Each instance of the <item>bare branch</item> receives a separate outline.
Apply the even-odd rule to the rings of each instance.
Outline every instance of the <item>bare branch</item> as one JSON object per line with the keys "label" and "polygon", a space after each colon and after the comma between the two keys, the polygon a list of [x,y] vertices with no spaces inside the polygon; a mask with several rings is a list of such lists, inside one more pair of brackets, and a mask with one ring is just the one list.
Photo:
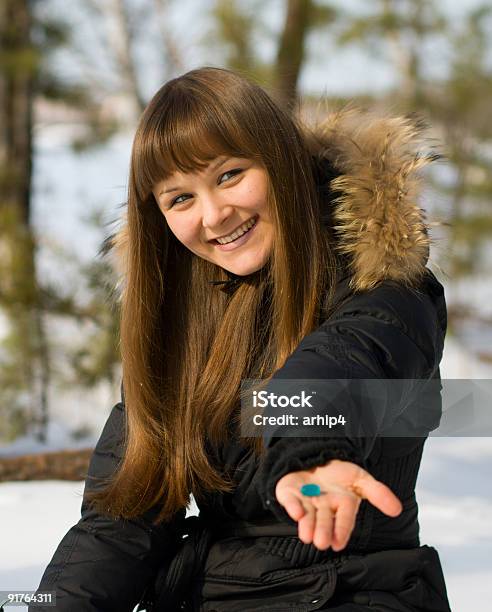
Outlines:
{"label": "bare branch", "polygon": [[126,87],[127,92],[132,98],[135,108],[136,115],[140,114],[145,106],[145,102],[140,89],[137,76],[137,70],[134,59],[133,53],[135,42],[129,12],[124,0],[110,0],[106,6],[107,16],[115,27],[109,29],[109,43],[113,50],[114,56]]}
{"label": "bare branch", "polygon": [[169,77],[173,74],[184,72],[185,67],[181,51],[178,47],[177,43],[168,26],[167,14],[169,10],[169,0],[154,0],[154,5],[156,10],[158,27],[161,41],[165,54],[167,62],[167,68],[168,74],[165,76]]}

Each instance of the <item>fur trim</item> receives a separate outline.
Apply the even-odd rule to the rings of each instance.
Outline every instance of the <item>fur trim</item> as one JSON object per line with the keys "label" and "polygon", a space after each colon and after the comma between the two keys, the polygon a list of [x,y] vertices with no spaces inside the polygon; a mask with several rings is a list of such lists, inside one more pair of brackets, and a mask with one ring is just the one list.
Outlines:
{"label": "fur trim", "polygon": [[118,229],[109,235],[104,241],[100,250],[100,255],[108,259],[116,275],[116,281],[114,290],[120,298],[124,290],[127,274],[129,242],[129,235],[126,210],[120,220],[111,223],[117,225]]}
{"label": "fur trim", "polygon": [[429,163],[441,157],[432,151],[432,141],[424,135],[427,127],[422,120],[414,117],[381,117],[353,108],[330,114],[311,131],[312,154],[319,158],[328,160],[338,175],[328,184],[334,195],[332,217],[339,251],[348,257],[351,275],[350,287],[357,291],[370,289],[383,280],[394,280],[409,286],[415,285],[424,273],[430,250],[429,224],[426,220],[426,212],[417,204],[420,190],[420,170]]}
{"label": "fur trim", "polygon": [[[348,259],[351,275],[350,286],[352,290],[361,291],[370,289],[383,280],[394,280],[409,286],[416,286],[424,273],[429,256],[430,244],[429,227],[440,223],[427,223],[425,212],[418,204],[421,185],[420,172],[423,167],[440,157],[435,151],[431,139],[426,136],[427,128],[423,120],[413,116],[398,117],[380,116],[352,107],[348,107],[337,112],[328,113],[314,128],[306,128],[306,134],[311,152],[321,163],[326,159],[336,175],[327,186],[332,194],[332,215],[334,234],[337,240],[336,248]],[[128,239],[127,225],[124,221],[119,232],[107,239],[116,261],[116,268],[121,276],[120,287],[124,284]]]}

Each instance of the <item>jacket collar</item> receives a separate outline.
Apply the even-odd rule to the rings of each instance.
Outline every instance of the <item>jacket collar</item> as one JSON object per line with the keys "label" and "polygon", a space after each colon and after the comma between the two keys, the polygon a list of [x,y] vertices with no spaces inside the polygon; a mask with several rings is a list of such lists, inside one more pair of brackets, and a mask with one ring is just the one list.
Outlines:
{"label": "jacket collar", "polygon": [[429,256],[430,244],[429,227],[440,223],[427,223],[425,211],[419,206],[422,168],[441,157],[435,151],[435,143],[427,134],[428,128],[422,119],[412,115],[398,117],[378,115],[350,107],[341,111],[328,114],[312,131],[309,137],[311,152],[321,165],[326,164],[333,169],[327,187],[330,193],[332,223],[338,252],[345,256],[350,274],[350,289],[358,291],[370,289],[383,280],[394,280],[408,286],[415,286],[422,279]]}

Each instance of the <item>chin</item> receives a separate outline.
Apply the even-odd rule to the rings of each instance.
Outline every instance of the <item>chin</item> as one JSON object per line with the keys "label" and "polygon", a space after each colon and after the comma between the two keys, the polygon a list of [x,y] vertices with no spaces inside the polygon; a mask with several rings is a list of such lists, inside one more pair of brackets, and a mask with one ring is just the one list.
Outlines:
{"label": "chin", "polygon": [[233,267],[226,267],[222,266],[226,271],[234,275],[239,276],[246,276],[250,274],[256,270],[250,269],[239,268]]}
{"label": "chin", "polygon": [[269,258],[264,252],[258,249],[256,252],[248,253],[244,253],[235,260],[226,262],[215,259],[214,263],[215,263],[220,267],[228,272],[237,276],[247,276],[261,270],[266,265]]}
{"label": "chin", "polygon": [[238,276],[246,276],[258,271],[265,265],[261,262],[255,265],[245,266],[233,266],[226,268],[229,272]]}

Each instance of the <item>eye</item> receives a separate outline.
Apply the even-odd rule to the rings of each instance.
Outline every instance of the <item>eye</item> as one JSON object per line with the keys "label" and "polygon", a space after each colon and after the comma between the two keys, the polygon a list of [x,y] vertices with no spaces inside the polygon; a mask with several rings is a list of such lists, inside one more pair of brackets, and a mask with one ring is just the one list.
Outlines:
{"label": "eye", "polygon": [[[220,175],[218,182],[219,184],[223,182],[222,179],[228,175],[232,175],[232,177],[233,177],[241,173],[243,170],[239,168],[237,168],[226,172]],[[225,180],[230,180],[230,178],[228,179]]]}
{"label": "eye", "polygon": [[[225,181],[231,180],[235,176],[243,172],[243,169],[237,168],[226,172],[220,175],[218,180],[218,184],[221,184]],[[193,195],[185,193],[180,195],[172,199],[168,208],[172,208],[174,205],[183,203]]]}
{"label": "eye", "polygon": [[190,194],[180,194],[180,195],[171,200],[170,207],[172,207],[176,204],[178,204],[182,203],[187,200],[180,200],[180,198],[183,198],[187,196],[190,196]]}

